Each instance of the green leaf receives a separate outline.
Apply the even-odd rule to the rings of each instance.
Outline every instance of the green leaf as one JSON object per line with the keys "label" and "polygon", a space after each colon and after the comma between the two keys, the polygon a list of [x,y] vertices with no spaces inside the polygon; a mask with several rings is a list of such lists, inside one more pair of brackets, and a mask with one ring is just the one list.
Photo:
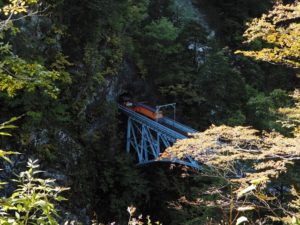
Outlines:
{"label": "green leaf", "polygon": [[18,212],[21,212],[23,208],[22,205],[18,204],[17,207]]}
{"label": "green leaf", "polygon": [[0,136],[12,136],[12,135],[6,132],[0,132]]}
{"label": "green leaf", "polygon": [[47,204],[44,200],[40,200],[34,203],[35,206],[39,206],[43,208],[44,208],[48,205]]}
{"label": "green leaf", "polygon": [[60,202],[61,201],[66,201],[67,199],[61,196],[59,196],[55,198],[55,200]]}

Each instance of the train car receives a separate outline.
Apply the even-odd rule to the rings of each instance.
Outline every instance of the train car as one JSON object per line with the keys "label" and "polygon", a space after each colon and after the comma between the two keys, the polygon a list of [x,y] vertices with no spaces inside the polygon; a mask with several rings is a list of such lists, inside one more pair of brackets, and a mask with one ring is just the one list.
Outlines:
{"label": "train car", "polygon": [[161,111],[155,111],[157,110],[153,108],[148,106],[141,103],[137,103],[135,104],[134,104],[132,108],[134,111],[146,116],[154,120],[157,120],[163,118],[163,115]]}
{"label": "train car", "polygon": [[157,120],[163,118],[163,113],[160,111],[156,111],[155,109],[141,103],[134,103],[130,101],[126,101],[122,103],[124,104],[123,105],[138,113],[148,117],[154,120]]}
{"label": "train car", "polygon": [[131,95],[128,93],[123,93],[123,94],[119,96],[119,103],[132,110],[150,118],[154,120],[157,120],[163,118],[163,113],[160,111],[158,111],[154,108],[148,106],[142,103],[134,102],[132,99],[132,95]]}

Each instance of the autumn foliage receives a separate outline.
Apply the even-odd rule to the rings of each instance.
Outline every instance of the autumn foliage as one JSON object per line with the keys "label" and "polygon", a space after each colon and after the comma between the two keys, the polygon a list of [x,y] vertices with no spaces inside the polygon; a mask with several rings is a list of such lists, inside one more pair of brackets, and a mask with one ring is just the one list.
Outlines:
{"label": "autumn foliage", "polygon": [[280,4],[275,6],[273,10],[259,18],[254,19],[251,23],[248,24],[248,28],[244,34],[247,43],[252,43],[257,49],[245,51],[237,51],[237,52],[254,58],[260,60],[278,64],[284,64],[295,68],[300,67],[300,38],[299,40],[300,32],[300,3],[298,2],[288,5],[284,5]]}
{"label": "autumn foliage", "polygon": [[[267,211],[265,218],[279,219],[278,213],[273,213],[277,210],[285,213],[288,218],[295,218],[297,214],[288,203],[280,202],[278,193],[271,193],[269,190],[272,185],[272,181],[277,179],[283,174],[287,172],[290,165],[300,159],[300,139],[294,138],[288,138],[274,132],[270,133],[260,133],[256,130],[249,127],[244,127],[212,126],[211,128],[202,133],[195,134],[192,138],[178,141],[173,147],[169,148],[162,154],[161,158],[169,157],[181,159],[190,156],[202,163],[203,167],[201,172],[203,176],[209,176],[224,179],[226,184],[221,187],[215,186],[210,188],[209,193],[218,195],[217,200],[213,203],[210,201],[204,201],[203,203],[220,207],[228,210],[228,213],[236,214],[235,218],[231,218],[232,223],[237,220],[244,211],[260,210]],[[294,189],[288,194],[297,196],[297,192]]]}

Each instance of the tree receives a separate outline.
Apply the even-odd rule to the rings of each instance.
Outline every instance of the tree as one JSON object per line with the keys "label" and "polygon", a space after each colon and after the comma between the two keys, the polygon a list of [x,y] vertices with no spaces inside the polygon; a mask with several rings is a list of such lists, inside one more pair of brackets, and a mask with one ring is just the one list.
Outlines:
{"label": "tree", "polygon": [[178,42],[179,30],[175,25],[170,19],[165,17],[161,17],[160,19],[154,20],[149,23],[143,27],[142,32],[138,33],[136,37],[140,40],[135,43],[135,48],[134,59],[138,69],[142,77],[146,79],[150,79],[153,84],[158,87],[165,85],[171,81],[176,82],[176,81],[185,79],[183,75],[181,66],[182,62],[180,58],[182,54],[183,46]]}
{"label": "tree", "polygon": [[[300,2],[296,1],[295,3],[286,5],[280,4],[275,5],[271,11],[259,18],[254,19],[251,23],[248,24],[248,28],[244,34],[247,43],[255,49],[253,50],[244,51],[238,50],[236,53],[255,58],[255,59],[265,61],[274,64],[283,65],[297,69],[300,69]],[[285,107],[279,109],[278,111],[284,118],[281,119],[283,126],[294,129],[294,135],[299,135],[299,123],[300,119],[299,108],[300,100],[299,95],[299,91],[296,90],[292,96],[295,101],[295,106],[287,108]]]}
{"label": "tree", "polygon": [[254,50],[238,51],[235,53],[240,53],[246,56],[249,56],[259,60],[277,64],[281,64],[296,68],[300,68],[300,38],[299,40],[300,32],[300,2],[297,1],[293,4],[284,5],[282,4],[276,4],[272,11],[271,11],[259,18],[254,19],[251,23],[248,23],[248,28],[244,34],[247,43],[254,47]]}
{"label": "tree", "polygon": [[68,73],[64,71],[65,67],[71,65],[62,54],[58,54],[56,59],[48,68],[44,65],[36,60],[31,60],[19,57],[13,50],[13,47],[9,41],[7,36],[13,36],[19,33],[19,28],[14,26],[14,22],[25,18],[26,17],[32,17],[41,12],[37,9],[33,9],[29,10],[30,7],[34,7],[38,1],[36,0],[10,0],[8,4],[3,7],[0,12],[3,14],[6,19],[0,21],[0,38],[1,42],[0,47],[0,57],[1,61],[0,66],[0,91],[6,91],[9,96],[15,96],[18,90],[25,90],[32,92],[40,88],[44,94],[49,95],[55,99],[60,91],[57,85],[58,80],[67,83],[71,81]]}
{"label": "tree", "polygon": [[[195,134],[192,138],[178,141],[173,147],[169,148],[162,154],[161,158],[181,158],[192,157],[202,163],[203,167],[200,176],[205,176],[223,180],[222,182],[218,182],[203,194],[200,202],[221,211],[225,212],[228,224],[236,224],[238,220],[250,213],[253,220],[264,222],[270,219],[275,219],[285,221],[299,220],[300,215],[299,206],[299,193],[291,188],[293,184],[289,183],[284,185],[294,191],[288,191],[284,194],[286,199],[295,198],[295,204],[289,204],[292,202],[282,200],[281,193],[272,188],[272,182],[288,171],[288,167],[300,158],[300,140],[295,138],[288,138],[276,133],[264,133],[260,136],[257,130],[247,127],[233,127],[222,126],[218,127],[212,126],[211,128],[202,133]],[[255,209],[258,214],[253,211]]]}
{"label": "tree", "polygon": [[144,63],[147,65],[150,76],[161,76],[169,67],[166,62],[170,61],[169,57],[173,54],[178,52],[178,46],[175,42],[178,36],[178,30],[171,21],[167,18],[163,17],[163,18],[153,21],[148,25],[144,28],[145,32],[144,37],[144,45],[141,50],[143,54],[148,55]]}

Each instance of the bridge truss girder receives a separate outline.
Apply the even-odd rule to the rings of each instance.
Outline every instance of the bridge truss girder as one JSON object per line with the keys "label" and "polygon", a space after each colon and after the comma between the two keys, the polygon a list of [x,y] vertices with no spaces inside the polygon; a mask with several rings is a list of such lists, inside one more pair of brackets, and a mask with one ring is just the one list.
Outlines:
{"label": "bridge truss girder", "polygon": [[194,168],[198,170],[202,167],[192,158],[188,156],[183,160],[180,160],[176,158],[168,159],[170,158],[159,158],[162,151],[171,146],[175,143],[177,139],[162,132],[146,124],[142,123],[128,116],[127,133],[127,138],[126,151],[129,152],[133,149],[137,155],[139,164],[146,164],[156,162],[167,162],[176,163]]}

